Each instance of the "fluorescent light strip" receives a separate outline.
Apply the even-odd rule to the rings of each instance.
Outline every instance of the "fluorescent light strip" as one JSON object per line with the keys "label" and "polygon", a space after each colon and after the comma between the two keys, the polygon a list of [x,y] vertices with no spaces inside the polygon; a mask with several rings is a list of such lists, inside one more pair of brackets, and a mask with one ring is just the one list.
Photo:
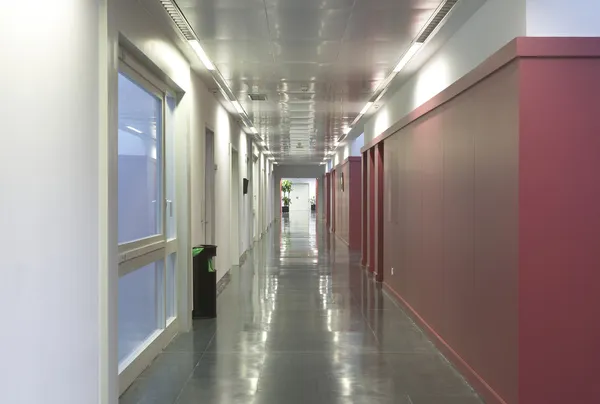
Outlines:
{"label": "fluorescent light strip", "polygon": [[[440,4],[429,20],[424,25],[417,36],[415,40],[407,51],[403,55],[401,59],[394,69],[380,85],[374,94],[377,95],[374,101],[378,102],[388,90],[389,86],[395,77],[419,51],[430,38],[433,37],[445,22],[456,5],[461,0],[446,0]],[[367,106],[352,122],[352,127],[359,121],[368,110]]]}
{"label": "fluorescent light strip", "polygon": [[232,103],[232,104],[240,115],[244,115],[245,113],[244,109],[243,108],[239,102],[240,101],[235,100],[230,102]]}
{"label": "fluorescent light strip", "polygon": [[126,128],[130,130],[139,134],[142,134],[143,132],[131,126],[126,126]]}
{"label": "fluorescent light strip", "polygon": [[363,115],[367,113],[369,109],[373,106],[373,102],[368,102],[362,110],[361,109],[360,115]]}
{"label": "fluorescent light strip", "polygon": [[400,72],[417,53],[422,48],[423,44],[417,42],[413,42],[413,43],[406,53],[404,54],[399,62],[395,68],[394,71],[396,73]]}
{"label": "fluorescent light strip", "polygon": [[209,58],[202,47],[198,40],[194,39],[194,40],[187,41],[198,56],[208,71],[216,71],[215,66]]}

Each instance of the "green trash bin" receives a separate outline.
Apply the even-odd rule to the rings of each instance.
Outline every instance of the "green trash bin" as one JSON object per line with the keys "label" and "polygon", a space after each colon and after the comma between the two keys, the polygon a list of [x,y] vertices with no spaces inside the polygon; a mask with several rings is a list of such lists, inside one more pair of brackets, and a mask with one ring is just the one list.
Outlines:
{"label": "green trash bin", "polygon": [[217,246],[213,245],[203,245],[192,248],[193,264],[193,307],[192,316],[194,319],[205,318],[215,318],[217,315],[217,309],[216,302],[217,298],[216,277],[216,271],[213,264],[213,259],[216,255]]}

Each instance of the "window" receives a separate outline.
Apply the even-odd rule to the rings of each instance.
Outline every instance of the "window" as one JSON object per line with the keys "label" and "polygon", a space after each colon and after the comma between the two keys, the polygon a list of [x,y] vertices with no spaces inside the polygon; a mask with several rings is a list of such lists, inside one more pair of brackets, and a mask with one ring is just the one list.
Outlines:
{"label": "window", "polygon": [[172,253],[167,257],[166,272],[166,316],[167,320],[171,319],[176,317],[176,268],[177,260],[176,253]]}
{"label": "window", "polygon": [[120,244],[153,236],[162,233],[161,207],[162,163],[162,144],[163,130],[162,121],[163,103],[161,99],[134,82],[123,74],[119,74],[118,87],[119,91],[118,102],[119,108],[118,131],[118,239]]}
{"label": "window", "polygon": [[176,99],[167,87],[136,61],[126,54],[122,54],[118,82],[118,233],[119,255],[118,326],[118,353],[120,370],[127,366],[164,331],[176,316],[176,291],[177,255],[175,195],[175,123]]}
{"label": "window", "polygon": [[158,315],[158,309],[160,298],[159,277],[162,271],[163,265],[162,261],[158,261],[139,268],[119,278],[118,303],[118,350],[120,362],[129,356],[159,328]]}

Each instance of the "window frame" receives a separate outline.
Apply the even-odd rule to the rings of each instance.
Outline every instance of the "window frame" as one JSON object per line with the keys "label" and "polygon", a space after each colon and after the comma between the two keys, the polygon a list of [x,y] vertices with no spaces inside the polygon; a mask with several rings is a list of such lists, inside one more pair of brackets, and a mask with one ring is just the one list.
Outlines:
{"label": "window frame", "polygon": [[[168,98],[173,98],[177,104],[177,92],[173,90],[136,59],[120,47],[119,54],[118,73],[126,77],[134,83],[161,100],[161,119],[160,160],[160,182],[158,186],[160,203],[159,218],[161,225],[161,230],[159,234],[118,244],[118,274],[119,278],[153,263],[162,262],[162,268],[156,271],[156,332],[147,337],[149,341],[155,338],[155,334],[164,332],[177,318],[178,295],[177,280],[177,267],[175,271],[173,283],[174,303],[174,317],[168,317],[167,308],[167,268],[169,256],[174,253],[178,256],[178,235],[176,229],[172,238],[168,238],[167,223],[168,219],[167,186],[168,181],[176,181],[175,172],[170,179],[167,175],[167,157],[171,154],[167,152],[167,136],[175,136],[175,133],[167,133]],[[128,355],[119,366],[119,374],[130,364],[141,351],[136,350]],[[177,210],[173,210],[176,222]],[[141,350],[145,349],[142,343]]]}
{"label": "window frame", "polygon": [[[161,100],[160,149],[160,179],[158,188],[160,193],[160,205],[158,213],[161,226],[161,230],[158,234],[143,238],[118,244],[119,262],[119,266],[121,269],[121,264],[133,259],[146,255],[158,250],[165,249],[167,240],[166,223],[167,222],[166,215],[167,206],[166,199],[166,155],[165,151],[166,143],[166,101],[168,96],[172,96],[172,92],[167,90],[167,86],[131,57],[122,51],[119,63],[118,72],[126,77],[137,85],[155,96]],[[123,273],[119,269],[119,276],[122,276],[129,271]],[[145,264],[148,264],[153,261],[149,261]]]}

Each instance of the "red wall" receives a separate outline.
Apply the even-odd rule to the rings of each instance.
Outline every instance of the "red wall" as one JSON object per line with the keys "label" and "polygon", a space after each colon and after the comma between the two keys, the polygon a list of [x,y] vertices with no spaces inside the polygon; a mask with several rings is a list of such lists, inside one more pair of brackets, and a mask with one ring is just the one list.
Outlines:
{"label": "red wall", "polygon": [[520,175],[519,198],[520,211],[519,334],[520,403],[600,403],[600,384],[597,379],[600,374],[600,58],[526,59],[521,62],[521,98]]}
{"label": "red wall", "polygon": [[[336,167],[335,174],[332,178],[334,189],[335,233],[353,249],[361,249],[361,218],[362,178],[361,157],[349,157],[345,162]],[[342,173],[344,177],[344,190],[341,189],[340,180]]]}
{"label": "red wall", "polygon": [[385,140],[384,163],[384,242],[384,280],[471,368],[508,402],[517,403],[517,383],[518,184],[518,75],[516,62]]}
{"label": "red wall", "polygon": [[369,237],[368,254],[368,264],[369,272],[373,272],[375,268],[375,195],[375,148],[371,148],[367,153],[368,159],[367,165],[368,173],[368,200],[366,208],[368,212],[368,233]]}
{"label": "red wall", "polygon": [[361,185],[362,193],[362,206],[361,213],[362,221],[361,232],[362,236],[361,245],[361,265],[366,266],[368,265],[369,239],[368,229],[369,221],[368,219],[369,213],[367,209],[368,203],[368,151],[362,154],[362,187]]}
{"label": "red wall", "polygon": [[595,380],[600,371],[600,254],[600,38],[519,38],[439,95],[404,119],[365,148],[384,142],[384,194],[383,225],[384,257],[384,279],[386,284],[489,403],[530,404],[565,403],[600,403],[600,384]]}

